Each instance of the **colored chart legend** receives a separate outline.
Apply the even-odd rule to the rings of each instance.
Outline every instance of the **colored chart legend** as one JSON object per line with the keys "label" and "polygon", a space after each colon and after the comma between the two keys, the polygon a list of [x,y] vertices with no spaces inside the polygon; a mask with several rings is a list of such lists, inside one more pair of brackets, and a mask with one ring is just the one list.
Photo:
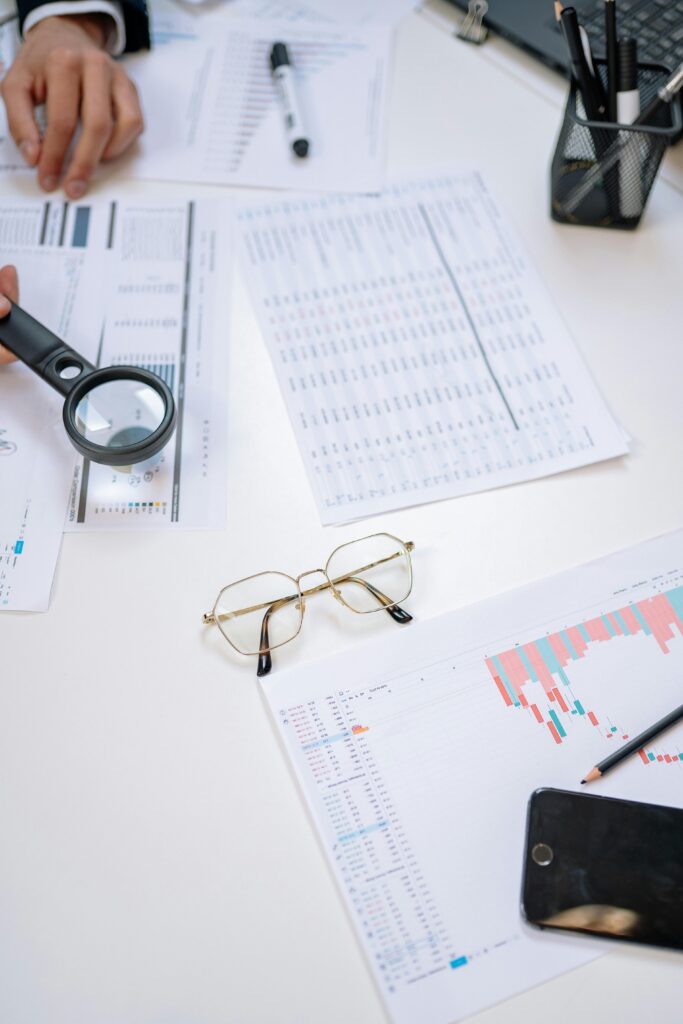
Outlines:
{"label": "colored chart legend", "polygon": [[[519,645],[486,659],[486,664],[505,706],[526,709],[540,726],[545,726],[556,744],[560,744],[568,737],[567,729],[571,716],[588,721],[608,739],[628,740],[628,735],[611,722],[600,722],[596,714],[574,695],[568,671],[572,664],[588,656],[592,646],[639,635],[650,637],[664,655],[669,654],[672,641],[683,639],[683,585],[649,598],[636,602],[525,644]],[[643,763],[657,762],[670,763],[683,760],[683,753],[679,751],[669,754],[644,750],[639,753]],[[546,706],[539,708],[539,701],[529,698],[530,684],[540,684],[546,699]]]}

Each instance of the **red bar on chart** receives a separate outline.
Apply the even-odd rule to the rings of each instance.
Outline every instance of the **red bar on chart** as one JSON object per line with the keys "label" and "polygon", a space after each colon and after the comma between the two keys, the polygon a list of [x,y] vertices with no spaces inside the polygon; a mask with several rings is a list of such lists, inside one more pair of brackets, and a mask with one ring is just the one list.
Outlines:
{"label": "red bar on chart", "polygon": [[561,744],[562,740],[556,727],[553,722],[546,722],[547,725],[557,744]]}

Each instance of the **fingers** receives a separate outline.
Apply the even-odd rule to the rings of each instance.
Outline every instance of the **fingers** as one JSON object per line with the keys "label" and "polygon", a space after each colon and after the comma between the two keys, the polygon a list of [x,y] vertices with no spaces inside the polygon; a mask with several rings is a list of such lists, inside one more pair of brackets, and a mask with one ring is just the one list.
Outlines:
{"label": "fingers", "polygon": [[103,53],[94,51],[84,59],[81,81],[82,98],[80,112],[82,127],[81,134],[67,171],[64,188],[68,196],[73,199],[81,198],[112,136],[114,125],[112,110],[112,81],[115,69],[109,58]]}
{"label": "fingers", "polygon": [[112,101],[114,113],[114,129],[111,137],[102,155],[103,159],[111,159],[120,155],[128,149],[144,130],[144,121],[137,90],[134,84],[126,75],[121,68],[117,66],[114,71],[114,75],[112,83]]}
{"label": "fingers", "polygon": [[81,94],[81,78],[80,71],[81,59],[78,55],[65,50],[55,49],[46,62],[46,117],[47,123],[38,170],[39,183],[47,191],[51,191],[57,186],[65,155],[78,125]]}
{"label": "fingers", "polygon": [[72,61],[69,54],[54,55],[47,73],[47,125],[38,172],[41,186],[49,192],[56,187],[67,150],[76,130],[80,116],[82,131],[66,173],[64,190],[71,199],[81,199],[100,160],[114,158],[126,151],[144,129],[144,121],[136,88],[122,69],[114,64],[108,56],[98,51],[93,51],[82,57],[82,68]]}
{"label": "fingers", "polygon": [[40,155],[40,133],[34,114],[33,82],[31,77],[25,71],[10,69],[0,87],[0,91],[5,102],[9,129],[13,139],[29,166],[35,166]]}
{"label": "fingers", "polygon": [[[10,311],[11,305],[10,300],[13,302],[18,302],[18,282],[16,268],[10,265],[0,268],[0,318],[6,316]],[[14,355],[0,345],[0,365],[3,365],[15,359]]]}

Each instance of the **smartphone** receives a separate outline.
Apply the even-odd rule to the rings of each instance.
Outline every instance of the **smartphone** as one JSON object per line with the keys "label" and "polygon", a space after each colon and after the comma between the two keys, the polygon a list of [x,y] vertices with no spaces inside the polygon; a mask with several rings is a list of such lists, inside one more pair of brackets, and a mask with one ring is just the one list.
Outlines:
{"label": "smartphone", "polygon": [[521,909],[527,921],[534,926],[683,950],[683,810],[675,808],[559,790],[537,789],[529,800]]}

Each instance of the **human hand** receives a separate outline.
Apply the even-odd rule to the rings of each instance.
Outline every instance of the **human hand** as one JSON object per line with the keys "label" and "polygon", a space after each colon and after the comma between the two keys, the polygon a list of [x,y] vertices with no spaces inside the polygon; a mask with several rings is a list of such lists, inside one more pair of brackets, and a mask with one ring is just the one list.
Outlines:
{"label": "human hand", "polygon": [[[107,29],[107,15],[48,16],[27,32],[25,40],[0,87],[6,105],[10,133],[28,164],[37,167],[39,184],[48,193],[57,187],[66,154],[80,122],[82,130],[64,176],[64,189],[70,199],[81,199],[98,162],[116,157],[130,147],[143,130],[144,124],[136,88],[121,66],[103,51]],[[34,113],[34,106],[46,104],[46,131],[42,140]]]}
{"label": "human hand", "polygon": [[[0,319],[8,315],[11,308],[11,302],[18,302],[18,281],[16,268],[10,265],[0,268]],[[0,344],[0,366],[13,361],[16,357]]]}

